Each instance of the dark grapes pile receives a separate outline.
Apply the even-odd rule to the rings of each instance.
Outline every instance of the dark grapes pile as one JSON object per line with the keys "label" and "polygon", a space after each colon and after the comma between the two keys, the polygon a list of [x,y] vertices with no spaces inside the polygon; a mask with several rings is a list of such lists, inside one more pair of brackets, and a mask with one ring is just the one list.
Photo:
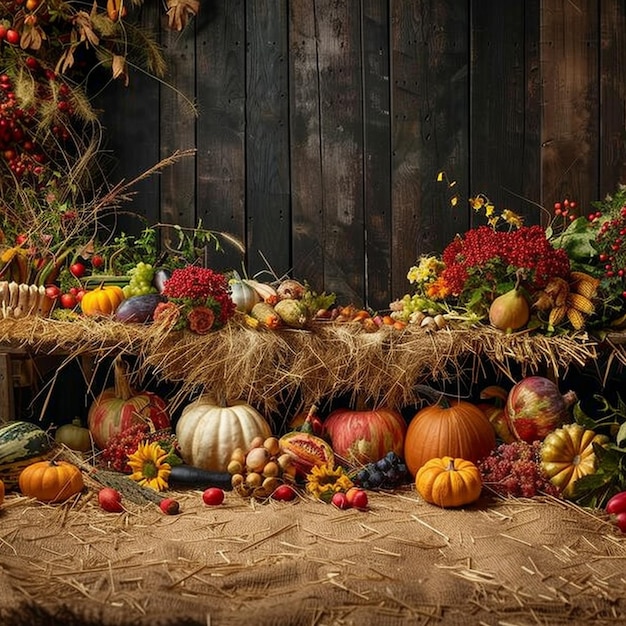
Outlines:
{"label": "dark grapes pile", "polygon": [[400,457],[394,452],[390,451],[382,458],[376,461],[367,464],[357,471],[356,475],[352,479],[355,485],[371,490],[380,489],[391,489],[407,482],[408,476],[406,465]]}
{"label": "dark grapes pile", "polygon": [[558,496],[559,491],[548,479],[542,471],[540,458],[541,441],[530,443],[522,441],[517,442],[500,444],[491,454],[478,462],[478,465],[484,485],[501,496],[524,497],[532,497],[543,494]]}

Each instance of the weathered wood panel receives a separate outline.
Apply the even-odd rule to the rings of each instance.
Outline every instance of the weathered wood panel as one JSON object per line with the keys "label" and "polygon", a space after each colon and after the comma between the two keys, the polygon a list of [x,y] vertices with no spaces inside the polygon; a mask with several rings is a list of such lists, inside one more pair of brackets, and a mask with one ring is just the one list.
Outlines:
{"label": "weathered wood panel", "polygon": [[[228,2],[214,2],[211,17],[197,33],[195,58],[196,68],[196,89],[199,114],[196,125],[197,159],[196,204],[196,221],[201,220],[205,227],[232,235],[245,245],[246,237],[246,181],[245,158],[246,59],[245,0],[228,0]],[[223,254],[212,254],[209,261],[212,268],[222,270],[241,267],[241,255],[237,247],[225,245]]]}
{"label": "weathered wood panel", "polygon": [[[540,209],[568,195],[586,209],[626,179],[626,7],[621,0],[519,0],[247,0],[214,0],[202,3],[199,17],[183,32],[162,36],[172,85],[197,102],[198,117],[187,116],[183,96],[133,74],[127,91],[115,84],[103,100],[109,146],[120,162],[113,178],[130,178],[174,150],[195,145],[198,154],[138,187],[135,205],[150,222],[176,222],[186,227],[201,223],[242,240],[246,253],[225,243],[225,254],[210,253],[209,262],[216,269],[246,268],[249,274],[270,267],[277,275],[289,271],[319,290],[334,291],[340,299],[381,309],[410,289],[405,273],[420,254],[437,252],[471,225],[467,197],[482,191],[500,206],[519,210],[531,223],[540,220]],[[443,170],[455,188],[435,180]],[[450,207],[451,194],[458,194],[457,208]],[[156,15],[142,12],[142,21]]]}
{"label": "weathered wood panel", "polygon": [[469,113],[467,80],[468,58],[467,3],[459,0],[433,0],[424,2],[394,2],[391,19],[392,43],[392,229],[393,270],[392,293],[402,295],[407,289],[406,272],[419,255],[440,251],[455,234],[466,230],[468,223],[467,204],[452,209],[445,185],[436,182],[437,173],[442,170],[449,174],[456,183],[454,192],[467,198],[467,133]]}
{"label": "weathered wood panel", "polygon": [[273,0],[259,0],[246,3],[247,62],[246,127],[246,210],[248,265],[251,274],[268,271],[260,277],[272,280],[274,273],[278,278],[291,270],[290,205],[288,110],[288,39],[286,3]]}
{"label": "weathered wood panel", "polygon": [[[471,4],[472,50],[470,139],[471,150],[470,165],[471,195],[484,193],[500,208],[510,208],[523,215],[527,223],[539,221],[539,211],[534,203],[540,198],[540,166],[537,149],[539,108],[540,104],[535,80],[538,75],[536,38],[540,18],[538,1],[501,2],[497,4],[473,0]],[[533,139],[529,146],[529,136]]]}
{"label": "weathered wood panel", "polygon": [[[167,31],[163,33],[161,42],[168,70],[160,95],[160,158],[166,158],[178,151],[195,149],[196,145],[195,73],[195,28],[187,28],[182,33]],[[196,227],[196,157],[189,156],[164,169],[161,174],[160,219],[163,224],[175,224],[187,230]],[[178,244],[178,234],[167,228],[163,228],[160,233],[164,250]]]}
{"label": "weathered wood panel", "polygon": [[363,163],[363,129],[360,22],[360,12],[356,4],[350,0],[316,0],[315,15],[317,42],[318,77],[320,93],[320,139],[322,174],[322,203],[324,218],[321,243],[324,255],[324,285],[328,291],[340,292],[350,301],[361,302],[365,290],[364,271]]}
{"label": "weathered wood panel", "polygon": [[392,262],[393,258],[392,243],[391,178],[390,166],[391,160],[390,118],[391,104],[389,38],[389,12],[387,0],[365,0],[362,4],[363,74],[363,99],[364,131],[363,140],[364,162],[364,218],[366,273],[365,277],[366,285],[364,303],[375,310],[388,307],[391,290]]}
{"label": "weathered wood panel", "polygon": [[600,29],[600,135],[601,140],[600,151],[599,198],[603,198],[615,190],[617,183],[626,184],[626,4],[621,0],[601,0]]}
{"label": "weathered wood panel", "polygon": [[[110,175],[114,182],[132,180],[156,164],[160,160],[159,131],[161,114],[158,82],[143,73],[131,72],[129,87],[125,87],[121,80],[111,81],[98,95],[96,105],[103,110],[102,122],[104,129],[103,147],[108,158],[114,158],[115,164]],[[118,230],[126,232],[138,232],[147,224],[157,223],[160,219],[160,182],[158,177],[151,177],[138,182],[133,189],[133,201],[125,207],[129,211],[121,214],[117,226]],[[155,23],[159,23],[160,15],[160,8],[153,4],[146,4],[139,13],[139,24],[143,27],[148,28]],[[134,218],[134,214],[145,217],[145,223]]]}
{"label": "weathered wood panel", "polygon": [[290,140],[293,258],[294,276],[306,278],[315,289],[322,290],[324,283],[325,257],[320,235],[324,228],[324,220],[322,182],[323,178],[321,150],[320,119],[320,93],[318,77],[316,22],[315,15],[315,0],[293,0],[290,5]]}
{"label": "weathered wood panel", "polygon": [[538,199],[547,208],[567,197],[574,199],[584,208],[599,194],[598,179],[599,131],[598,118],[599,103],[598,74],[598,42],[599,38],[598,5],[597,0],[578,0],[574,3],[567,0],[550,0],[542,4],[540,43],[541,47],[541,68],[543,89],[542,150],[542,198]]}

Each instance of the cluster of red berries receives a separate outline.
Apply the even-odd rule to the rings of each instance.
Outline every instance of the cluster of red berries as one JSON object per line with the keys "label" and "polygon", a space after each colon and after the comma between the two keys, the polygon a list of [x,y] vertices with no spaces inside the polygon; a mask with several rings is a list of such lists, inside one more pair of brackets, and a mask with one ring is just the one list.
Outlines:
{"label": "cluster of red berries", "polygon": [[39,103],[49,102],[55,97],[58,114],[51,129],[55,149],[60,141],[65,142],[70,139],[69,120],[74,111],[71,101],[71,91],[68,85],[62,82],[58,83],[58,76],[52,70],[44,70],[36,59],[29,56],[26,60],[26,66],[35,80],[36,87],[35,100],[38,104],[25,107],[21,106],[15,93],[14,80],[6,73],[0,75],[0,153],[14,176],[19,179],[29,175],[35,179],[41,177],[48,159],[45,148],[37,142],[36,137],[41,134],[38,127],[41,116],[38,111]]}
{"label": "cluster of red berries", "polygon": [[164,450],[175,448],[176,444],[174,437],[170,434],[157,431],[151,433],[148,424],[139,421],[123,431],[112,436],[101,453],[99,460],[100,465],[108,469],[124,473],[131,473],[131,469],[128,464],[128,455],[132,454],[137,451],[139,444],[143,441],[154,442],[158,442]]}
{"label": "cluster of red berries", "polygon": [[17,178],[21,178],[24,174],[29,173],[39,176],[43,170],[43,164],[46,159],[44,154],[32,136],[34,123],[31,115],[19,106],[13,87],[12,79],[6,74],[1,74],[0,79],[0,150],[9,168]]}
{"label": "cluster of red berries", "polygon": [[16,46],[20,43],[21,37],[19,31],[12,27],[8,27],[5,23],[0,23],[0,42],[6,41],[10,45]]}
{"label": "cluster of red berries", "polygon": [[489,455],[478,463],[483,483],[496,493],[503,496],[524,497],[532,497],[542,494],[557,496],[560,491],[549,481],[541,469],[540,452],[542,443],[538,441],[531,443],[521,441],[510,443],[502,443]]}
{"label": "cluster of red berries", "polygon": [[222,274],[209,269],[193,265],[189,265],[183,268],[175,269],[165,285],[163,294],[171,300],[186,301],[197,306],[206,306],[211,309],[219,309],[219,313],[215,310],[217,325],[223,325],[233,316],[236,308],[230,296],[227,278]]}
{"label": "cluster of red berries", "polygon": [[[601,223],[596,238],[596,243],[599,251],[598,256],[599,261],[603,264],[604,274],[607,279],[623,279],[626,275],[626,206],[622,206],[617,215]],[[598,211],[589,216],[590,221],[597,222],[602,218],[602,214]],[[626,289],[622,295],[626,298]]]}
{"label": "cluster of red berries", "polygon": [[512,277],[518,269],[524,270],[526,285],[533,289],[542,289],[552,277],[566,277],[570,270],[569,259],[565,250],[555,249],[547,239],[545,232],[540,226],[524,226],[510,232],[496,231],[487,226],[481,226],[467,232],[464,237],[458,237],[447,246],[443,253],[442,258],[446,266],[442,275],[446,284],[454,295],[459,295],[465,290],[467,281],[472,275],[489,273],[483,277],[497,283]]}
{"label": "cluster of red berries", "polygon": [[575,209],[577,208],[577,203],[566,198],[561,202],[554,202],[554,212],[555,216],[565,218],[569,220],[569,221],[573,221],[576,217]]}

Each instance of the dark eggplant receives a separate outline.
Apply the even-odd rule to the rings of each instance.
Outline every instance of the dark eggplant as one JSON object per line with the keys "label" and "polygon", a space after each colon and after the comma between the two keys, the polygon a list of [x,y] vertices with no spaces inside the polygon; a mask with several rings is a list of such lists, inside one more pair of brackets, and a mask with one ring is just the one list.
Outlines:
{"label": "dark eggplant", "polygon": [[232,490],[231,474],[225,472],[217,472],[205,470],[197,467],[182,464],[180,465],[173,465],[169,476],[168,483],[171,488],[182,487],[201,489],[205,489],[211,487],[218,487],[224,490]]}
{"label": "dark eggplant", "polygon": [[153,286],[157,289],[159,293],[162,293],[166,282],[171,276],[171,272],[166,269],[162,268],[155,271],[152,281]]}
{"label": "dark eggplant", "polygon": [[161,302],[164,302],[168,299],[160,294],[147,294],[145,295],[133,296],[122,301],[115,311],[114,318],[117,321],[123,322],[146,323],[152,321],[152,316],[157,305]]}

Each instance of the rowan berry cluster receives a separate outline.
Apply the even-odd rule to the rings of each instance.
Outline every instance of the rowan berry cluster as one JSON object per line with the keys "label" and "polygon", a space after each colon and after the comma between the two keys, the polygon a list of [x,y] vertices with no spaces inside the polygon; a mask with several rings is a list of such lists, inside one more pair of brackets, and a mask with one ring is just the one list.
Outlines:
{"label": "rowan berry cluster", "polygon": [[[13,79],[7,74],[0,74],[0,152],[6,164],[16,178],[20,179],[31,174],[35,181],[40,177],[48,160],[43,148],[38,144],[37,137],[40,133],[37,112],[33,107],[22,107],[16,96],[16,86]],[[58,96],[64,93],[64,99],[58,99],[57,106],[65,105],[63,109],[58,109],[57,118],[51,129],[56,148],[59,141],[69,140],[68,117],[72,111],[67,99],[68,86],[62,83],[56,89]],[[54,79],[54,75],[44,82],[36,82],[36,99],[40,102],[51,102],[53,98],[49,81]],[[39,68],[31,67],[31,72]]]}
{"label": "rowan berry cluster", "polygon": [[[596,243],[599,251],[598,258],[603,268],[605,277],[611,279],[616,278],[620,279],[626,277],[626,205],[621,207],[616,216],[608,218],[601,222],[596,238]],[[602,219],[601,213],[595,213],[589,218],[593,221]],[[622,295],[626,296],[626,292]]]}
{"label": "rowan berry cluster", "polygon": [[517,441],[512,443],[502,443],[489,455],[480,461],[478,465],[484,485],[499,495],[517,497],[532,497],[542,494],[557,496],[560,492],[546,477],[541,468],[540,448],[542,444],[540,440],[530,443],[522,441]]}
{"label": "rowan berry cluster", "polygon": [[185,268],[175,269],[165,285],[163,293],[168,299],[186,306],[190,310],[199,306],[211,309],[215,314],[217,327],[223,325],[234,315],[235,305],[230,296],[227,278],[223,275],[210,269],[188,264]]}
{"label": "rowan berry cluster", "polygon": [[176,453],[176,442],[174,436],[170,433],[165,433],[161,431],[155,431],[151,432],[148,424],[144,422],[139,422],[132,425],[123,431],[112,436],[103,450],[99,458],[99,464],[104,468],[124,473],[131,473],[131,469],[128,463],[128,456],[136,451],[139,445],[143,441],[159,443],[163,449],[171,453]]}
{"label": "rowan berry cluster", "polygon": [[513,281],[517,271],[521,270],[524,277],[524,284],[532,291],[543,288],[551,277],[567,277],[570,269],[567,253],[561,249],[555,249],[547,239],[544,229],[539,226],[524,226],[508,232],[494,230],[487,226],[481,226],[467,232],[463,237],[458,237],[447,246],[442,255],[445,266],[442,275],[446,284],[454,295],[460,296],[469,288],[468,281],[473,277],[492,285],[495,290],[500,283]]}

